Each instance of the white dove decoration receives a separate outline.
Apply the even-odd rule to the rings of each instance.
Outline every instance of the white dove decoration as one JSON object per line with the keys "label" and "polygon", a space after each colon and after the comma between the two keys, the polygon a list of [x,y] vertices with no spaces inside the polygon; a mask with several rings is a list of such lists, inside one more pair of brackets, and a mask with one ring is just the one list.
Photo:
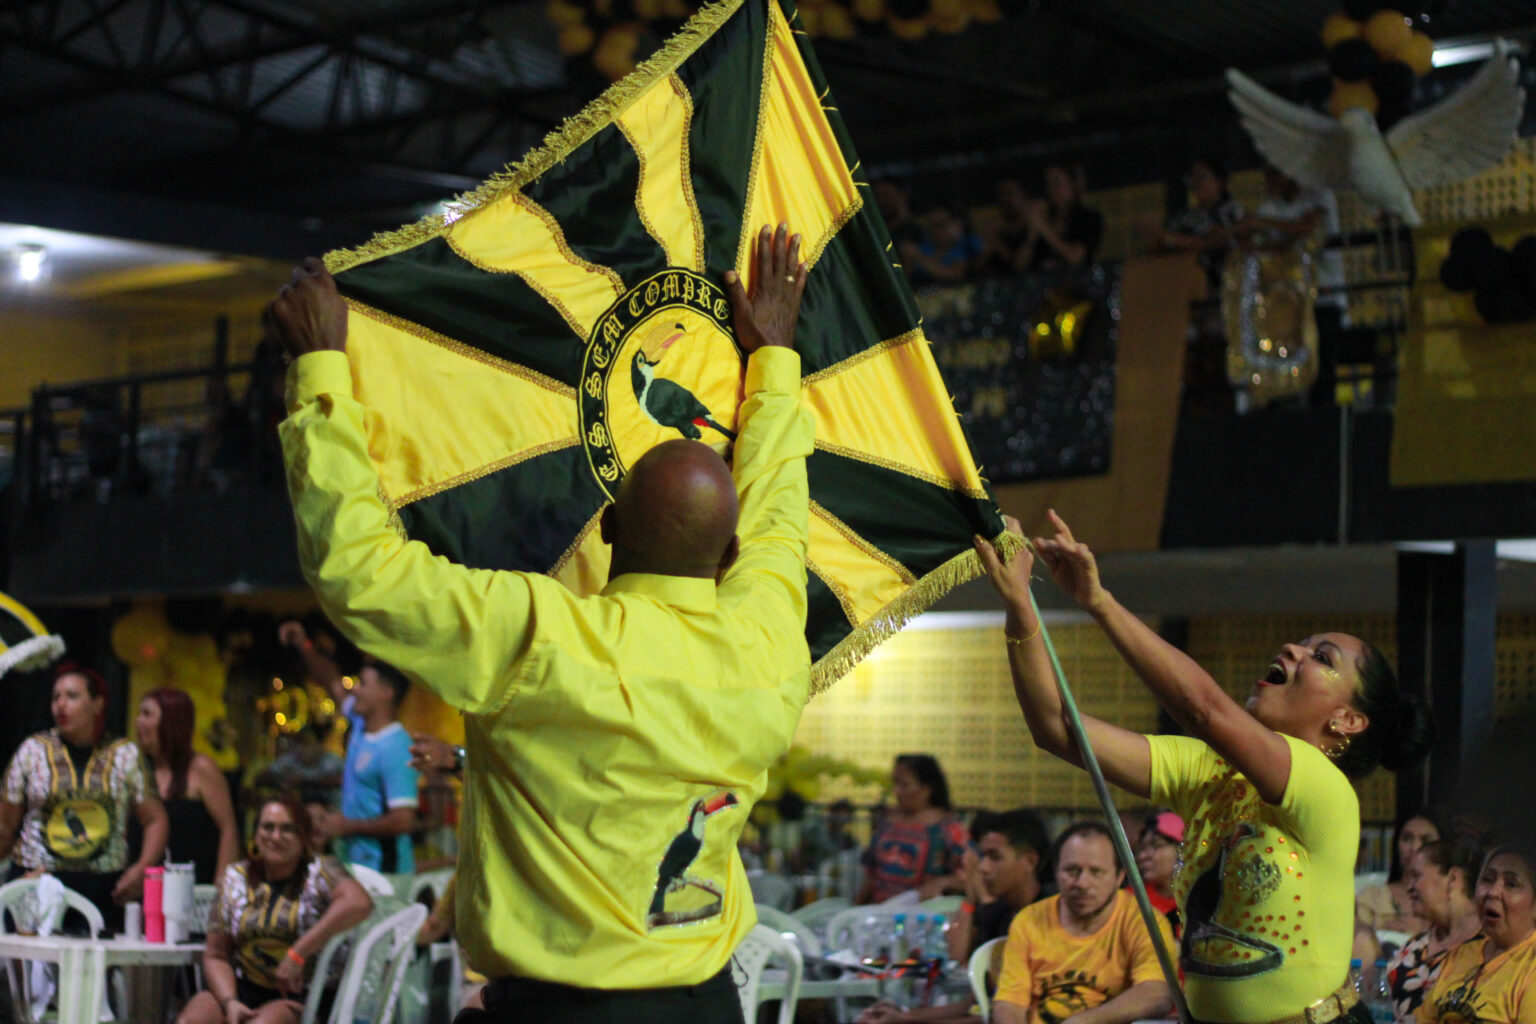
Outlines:
{"label": "white dove decoration", "polygon": [[1496,42],[1494,55],[1462,89],[1438,103],[1401,119],[1383,135],[1370,111],[1356,107],[1336,118],[1283,99],[1236,70],[1228,68],[1229,97],[1259,152],[1274,166],[1302,185],[1334,189],[1353,188],[1368,202],[1416,227],[1423,222],[1411,198],[1414,190],[1447,184],[1479,173],[1499,162],[1514,144],[1524,102],[1524,90],[1518,85],[1518,68],[1504,41]]}

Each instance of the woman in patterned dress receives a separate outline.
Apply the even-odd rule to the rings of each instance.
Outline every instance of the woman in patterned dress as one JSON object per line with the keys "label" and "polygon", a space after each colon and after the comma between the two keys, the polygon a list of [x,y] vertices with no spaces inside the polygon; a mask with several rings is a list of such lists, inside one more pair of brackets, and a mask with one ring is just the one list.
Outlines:
{"label": "woman in patterned dress", "polygon": [[1413,914],[1428,921],[1429,927],[1409,940],[1390,960],[1388,974],[1398,1022],[1409,1022],[1438,977],[1443,962],[1452,948],[1477,936],[1481,927],[1478,909],[1473,900],[1474,888],[1483,854],[1476,841],[1447,839],[1425,843],[1408,858],[1404,873]]}
{"label": "woman in patterned dress", "polygon": [[313,855],[313,826],[306,808],[295,797],[270,798],[260,809],[251,856],[226,868],[210,915],[203,964],[207,988],[188,1003],[177,1019],[177,1024],[294,1024],[303,1012],[303,991],[312,979],[309,967],[331,937],[362,922],[372,910],[372,899],[335,858]]}
{"label": "woman in patterned dress", "polygon": [[[122,904],[140,898],[145,868],[160,863],[167,843],[168,820],[142,753],[134,742],[105,735],[106,682],[97,671],[67,663],[55,675],[51,704],[55,727],[24,739],[11,759],[0,796],[0,856],[13,855],[12,877],[50,873],[101,909],[109,927],[120,927]],[[144,834],[137,861],[130,863],[127,830],[129,815],[136,816]]]}
{"label": "woman in patterned dress", "polygon": [[936,759],[926,754],[905,754],[897,756],[893,771],[893,791],[897,807],[877,829],[863,858],[867,873],[855,903],[879,903],[910,890],[917,890],[920,900],[962,889],[958,874],[968,839],[964,826],[951,809],[947,780]]}

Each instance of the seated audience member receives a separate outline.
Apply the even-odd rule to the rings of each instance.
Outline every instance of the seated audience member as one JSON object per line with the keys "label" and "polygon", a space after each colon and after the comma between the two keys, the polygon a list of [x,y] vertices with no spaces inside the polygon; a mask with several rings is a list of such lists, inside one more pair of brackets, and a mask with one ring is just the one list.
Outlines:
{"label": "seated audience member", "polygon": [[1364,888],[1357,895],[1357,918],[1362,924],[1377,930],[1401,931],[1416,934],[1424,930],[1429,923],[1413,913],[1405,871],[1406,865],[1419,848],[1448,834],[1436,817],[1426,810],[1420,810],[1400,819],[1394,831],[1393,855],[1387,883]]}
{"label": "seated audience member", "polygon": [[[951,931],[950,957],[964,966],[978,947],[991,940],[1006,937],[1016,913],[1040,897],[1039,867],[1048,853],[1046,829],[1038,815],[1026,808],[1003,813],[982,815],[972,829],[980,849],[979,857],[967,855],[967,900]],[[973,1000],[965,999],[942,1006],[905,1010],[894,1003],[881,1001],[860,1015],[858,1024],[916,1024],[920,1022],[965,1021],[972,1017]]]}
{"label": "seated audience member", "polygon": [[292,736],[292,744],[256,777],[255,784],[258,788],[274,788],[280,791],[298,793],[306,804],[332,809],[339,807],[344,763],[342,758],[324,747],[331,728],[330,723],[313,722]]}
{"label": "seated audience member", "polygon": [[[1133,896],[1121,890],[1126,875],[1118,862],[1107,825],[1087,820],[1069,827],[1057,843],[1055,876],[1061,893],[1028,906],[1016,915],[1008,933],[992,1019],[997,1024],[1057,1024],[1085,1012],[1094,1024],[1128,1024],[1132,1021],[1163,1016],[1170,1006],[1170,991],[1160,971],[1156,952]],[[1164,918],[1157,918],[1163,942],[1173,949],[1173,936]]]}
{"label": "seated audience member", "polygon": [[1104,221],[1101,213],[1083,204],[1081,182],[1073,172],[1060,163],[1046,166],[1043,177],[1046,199],[1028,204],[1026,210],[1029,232],[1019,252],[1022,269],[1039,272],[1050,272],[1091,263],[1103,237]]}
{"label": "seated audience member", "polygon": [[261,1024],[293,1024],[301,1016],[306,985],[329,980],[314,978],[311,964],[331,937],[362,922],[372,910],[372,899],[334,858],[312,855],[313,830],[308,812],[296,797],[269,799],[259,810],[252,856],[229,866],[220,881],[207,926],[208,936],[203,961],[206,990],[194,996],[177,1018],[177,1024],[238,1024],[250,1018]]}
{"label": "seated audience member", "polygon": [[1026,268],[1031,251],[1025,244],[1031,237],[1031,200],[1018,179],[1006,178],[998,182],[996,192],[1000,215],[995,231],[985,246],[981,259],[981,272],[994,275],[1012,275]]}
{"label": "seated audience member", "polygon": [[1536,1019],[1536,906],[1533,902],[1533,888],[1536,884],[1536,852],[1524,844],[1496,846],[1487,856],[1478,877],[1473,900],[1479,908],[1482,935],[1454,948],[1441,965],[1439,976],[1415,1015],[1419,1024],[1527,1024]]}
{"label": "seated audience member", "polygon": [[1474,840],[1449,838],[1425,843],[1410,857],[1405,872],[1413,913],[1429,922],[1429,928],[1410,939],[1390,960],[1388,971],[1397,1021],[1408,1024],[1437,978],[1445,958],[1453,948],[1474,938],[1481,929],[1480,913],[1472,898],[1482,857],[1480,848]]}
{"label": "seated audience member", "polygon": [[958,209],[946,204],[940,204],[929,211],[923,218],[927,239],[921,242],[897,246],[902,262],[914,286],[960,283],[966,281],[977,267],[982,250],[980,239],[968,229],[965,219]]}
{"label": "seated audience member", "polygon": [[[176,861],[193,863],[196,884],[214,884],[226,867],[240,856],[240,838],[229,783],[212,758],[192,750],[196,711],[190,696],[180,689],[165,687],[152,690],[143,696],[134,722],[138,745],[153,769],[157,789],[167,812],[168,835],[174,838]],[[143,835],[130,818],[130,847],[136,860]]]}
{"label": "seated audience member", "polygon": [[893,770],[894,809],[877,828],[863,858],[867,873],[855,903],[880,903],[908,890],[916,890],[919,899],[929,899],[960,888],[958,874],[967,843],[966,829],[951,809],[947,780],[936,759],[926,754],[905,754],[897,756]]}
{"label": "seated audience member", "polygon": [[886,224],[891,240],[899,253],[906,244],[918,244],[924,241],[924,233],[911,213],[911,192],[907,186],[893,178],[881,178],[872,183],[872,190],[880,213]]}
{"label": "seated audience member", "polygon": [[1171,891],[1172,879],[1185,833],[1184,821],[1171,810],[1160,809],[1148,816],[1140,832],[1135,849],[1136,861],[1150,901],[1154,908],[1167,918],[1176,937],[1181,934],[1181,924],[1176,900]]}

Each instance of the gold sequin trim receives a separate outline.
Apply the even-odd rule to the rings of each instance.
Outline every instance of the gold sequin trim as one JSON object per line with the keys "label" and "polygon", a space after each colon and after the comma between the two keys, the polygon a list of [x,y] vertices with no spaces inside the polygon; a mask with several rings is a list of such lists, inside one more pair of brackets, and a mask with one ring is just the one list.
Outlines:
{"label": "gold sequin trim", "polygon": [[863,198],[855,191],[852,203],[838,215],[808,253],[802,256],[808,268],[814,266],[826,247],[859,211],[863,204]]}
{"label": "gold sequin trim", "polygon": [[904,584],[911,585],[916,583],[917,577],[906,567],[856,533],[838,518],[812,499],[809,504],[810,514],[819,518],[830,526],[848,542],[869,557],[880,563],[900,578]]}
{"label": "gold sequin trim", "polygon": [[769,19],[762,56],[763,62],[758,109],[755,127],[752,154],[752,160],[742,207],[743,215],[742,230],[734,263],[736,267],[746,266],[746,254],[750,239],[755,238],[762,225],[750,225],[746,219],[752,208],[762,160],[763,140],[765,128],[765,112],[768,106],[773,76],[773,58],[777,28],[777,18],[782,16],[777,4],[769,4]]}
{"label": "gold sequin trim", "polygon": [[480,349],[429,329],[410,320],[377,309],[354,299],[346,298],[347,305],[358,314],[431,343],[549,391],[563,398],[576,399],[576,390],[572,387],[521,365],[496,357]]}
{"label": "gold sequin trim", "polygon": [[605,502],[603,506],[591,517],[568,547],[547,571],[546,575],[556,577],[565,567],[585,542],[588,536],[598,525],[603,511],[609,503]]}
{"label": "gold sequin trim", "polygon": [[581,440],[577,437],[572,437],[550,442],[522,451],[479,467],[449,479],[422,487],[403,496],[396,503],[394,507],[398,508],[480,479],[519,463],[553,452],[578,445]]}
{"label": "gold sequin trim", "polygon": [[970,487],[960,482],[944,478],[907,465],[850,448],[818,440],[815,447],[826,452],[911,477],[934,486],[953,491],[978,500],[986,500],[988,496],[982,489]]}
{"label": "gold sequin trim", "polygon": [[806,387],[843,372],[863,362],[881,355],[890,350],[917,340],[924,340],[920,327],[875,344],[858,353],[802,378],[802,387]]}

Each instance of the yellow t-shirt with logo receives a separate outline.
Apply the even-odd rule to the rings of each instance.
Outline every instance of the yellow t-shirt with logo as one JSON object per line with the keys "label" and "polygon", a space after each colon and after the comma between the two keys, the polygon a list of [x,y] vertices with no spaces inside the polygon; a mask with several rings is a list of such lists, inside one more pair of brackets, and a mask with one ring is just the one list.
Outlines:
{"label": "yellow t-shirt with logo", "polygon": [[1454,948],[1443,963],[1434,986],[1416,1012],[1418,1024],[1536,1024],[1536,932],[1509,949],[1483,964],[1483,953],[1487,938],[1476,938]]}
{"label": "yellow t-shirt with logo", "polygon": [[600,595],[580,598],[548,574],[467,568],[437,555],[391,528],[345,353],[317,351],[294,360],[288,380],[288,419],[280,426],[303,569],[329,619],[362,649],[392,663],[465,715],[467,755],[456,905],[457,933],[469,964],[491,978],[519,977],[608,990],[697,984],[720,972],[756,920],[752,895],[736,846],[748,813],[767,788],[767,769],[789,746],[810,688],[810,660],[805,635],[809,495],[806,461],[813,448],[814,420],[802,401],[799,355],[765,347],[748,360],[732,468],[739,500],[740,555],[721,580],[630,572],[611,580]]}
{"label": "yellow t-shirt with logo", "polygon": [[[1017,912],[1003,948],[1003,963],[995,1000],[1029,1008],[1029,1024],[1059,1024],[1070,1016],[1098,1006],[1141,982],[1163,980],[1154,946],[1133,897],[1123,890],[1115,892],[1115,904],[1106,923],[1092,936],[1076,936],[1066,932],[1059,920],[1060,895],[1036,902]],[[1171,950],[1174,940],[1165,917],[1156,915],[1163,940]]]}
{"label": "yellow t-shirt with logo", "polygon": [[1179,957],[1190,1011],[1198,1020],[1231,1024],[1257,1024],[1297,1014],[1339,988],[1347,976],[1353,930],[1353,871],[1359,843],[1359,800],[1347,777],[1316,747],[1287,735],[1292,771],[1280,803],[1267,804],[1245,777],[1203,742],[1189,737],[1151,736],[1151,802],[1170,805],[1187,823],[1172,886],[1185,923]]}

